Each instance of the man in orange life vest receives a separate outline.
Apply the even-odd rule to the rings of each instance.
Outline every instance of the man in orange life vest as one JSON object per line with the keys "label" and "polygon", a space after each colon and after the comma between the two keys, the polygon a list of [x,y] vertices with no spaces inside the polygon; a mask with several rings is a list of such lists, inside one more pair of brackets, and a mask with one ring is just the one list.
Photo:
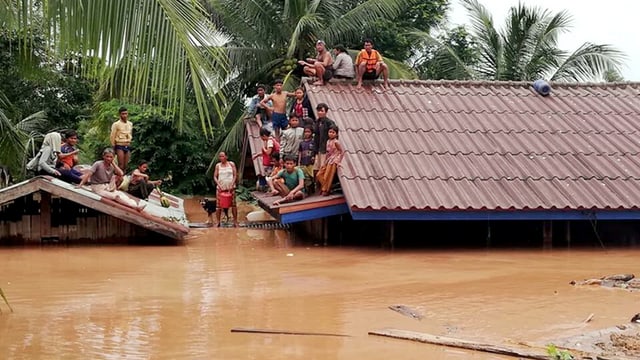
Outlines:
{"label": "man in orange life vest", "polygon": [[357,82],[357,88],[361,88],[363,79],[366,80],[376,80],[382,72],[385,87],[389,87],[388,76],[388,67],[383,61],[382,57],[378,51],[373,49],[373,41],[370,39],[364,39],[364,47],[356,57]]}

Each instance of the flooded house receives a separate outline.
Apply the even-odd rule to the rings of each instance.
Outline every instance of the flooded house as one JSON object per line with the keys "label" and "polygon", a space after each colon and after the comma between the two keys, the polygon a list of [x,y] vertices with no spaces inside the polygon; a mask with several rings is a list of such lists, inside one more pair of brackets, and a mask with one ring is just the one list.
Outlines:
{"label": "flooded house", "polygon": [[[547,93],[538,90],[529,82],[423,81],[393,81],[389,90],[370,84],[359,90],[349,82],[337,82],[315,87],[305,80],[304,84],[313,108],[319,103],[327,103],[330,108],[328,115],[340,127],[340,140],[346,152],[339,175],[341,192],[330,197],[311,196],[303,201],[273,207],[273,197],[257,194],[261,206],[282,222],[295,224],[299,230],[321,239],[350,239],[354,241],[375,238],[392,244],[397,241],[451,245],[458,241],[469,244],[497,244],[570,245],[583,240],[598,246],[607,241],[635,244],[640,233],[640,157],[640,83],[571,84],[551,83]],[[256,123],[247,122],[247,132],[252,152],[259,151],[261,144]],[[257,173],[262,164],[254,161]]]}
{"label": "flooded house", "polygon": [[81,188],[49,176],[38,176],[0,190],[0,244],[21,245],[39,245],[45,243],[85,244],[94,243],[176,244],[182,242],[189,231],[187,220],[185,216],[183,199],[165,193],[161,194],[169,200],[169,208],[161,206],[159,193],[155,189],[150,195],[147,206],[141,211],[120,204],[110,199],[105,198],[85,188]]}

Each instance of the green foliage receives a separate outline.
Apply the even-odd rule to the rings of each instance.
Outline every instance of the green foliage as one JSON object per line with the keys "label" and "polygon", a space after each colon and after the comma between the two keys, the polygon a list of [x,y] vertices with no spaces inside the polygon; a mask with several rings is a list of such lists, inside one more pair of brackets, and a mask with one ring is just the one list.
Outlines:
{"label": "green foliage", "polygon": [[426,44],[422,55],[416,59],[414,67],[420,78],[421,79],[434,79],[438,80],[443,79],[450,80],[471,79],[474,73],[469,69],[478,64],[479,56],[476,40],[467,30],[463,25],[452,29],[434,39],[428,33],[413,33],[424,40]]}
{"label": "green foliage", "polygon": [[95,84],[68,71],[69,67],[63,62],[45,55],[49,50],[41,36],[36,36],[31,44],[30,50],[34,55],[30,57],[30,62],[26,66],[17,46],[18,42],[18,35],[14,32],[0,32],[0,68],[4,70],[0,72],[0,93],[4,94],[11,105],[5,108],[5,115],[11,119],[23,119],[38,111],[46,111],[48,122],[42,124],[41,132],[45,132],[51,129],[74,128],[81,117],[89,116],[93,92],[97,89]]}
{"label": "green foliage", "polygon": [[[415,0],[398,17],[380,19],[372,23],[365,27],[356,41],[347,44],[348,48],[357,49],[362,48],[362,41],[366,38],[371,38],[374,42],[375,46],[385,57],[404,62],[421,52],[421,47],[409,33],[416,30],[427,32],[441,24],[445,19],[445,14],[449,7],[449,0]],[[353,0],[354,5],[362,4],[363,0]]]}
{"label": "green foliage", "polygon": [[80,131],[83,136],[80,146],[83,151],[84,155],[81,159],[83,163],[91,163],[100,158],[100,153],[104,148],[109,146],[109,136],[111,124],[117,120],[118,108],[122,106],[128,107],[129,119],[134,125],[131,158],[128,171],[132,171],[140,160],[149,161],[149,172],[152,179],[172,179],[163,183],[163,189],[169,192],[184,194],[201,194],[209,192],[210,181],[206,175],[207,168],[213,157],[213,139],[204,135],[197,127],[198,121],[196,110],[192,108],[184,114],[185,121],[182,132],[177,130],[176,121],[164,108],[155,106],[141,106],[114,100],[97,104],[97,113],[95,117],[82,122]]}
{"label": "green foliage", "polygon": [[569,352],[565,350],[561,350],[557,348],[554,344],[548,344],[546,348],[547,350],[547,354],[553,358],[551,359],[558,360],[570,360],[574,359],[573,355]]}
{"label": "green foliage", "polygon": [[[211,21],[201,1],[149,0],[82,0],[72,1],[50,0],[5,0],[1,6],[0,25],[18,33],[19,43],[17,47],[24,55],[28,55],[30,44],[41,35],[44,42],[48,44],[47,53],[57,53],[58,58],[70,54],[82,56],[100,56],[99,60],[81,68],[81,74],[99,79],[102,100],[116,97],[142,104],[155,104],[176,115],[171,117],[179,126],[183,121],[189,104],[184,100],[189,96],[193,98],[202,130],[211,133],[213,125],[211,114],[215,113],[219,115],[225,101],[222,91],[229,78],[227,57],[222,47],[228,41],[228,37],[219,32]],[[34,33],[28,28],[35,23],[42,24],[43,33]],[[107,69],[99,64],[109,64]]]}
{"label": "green foliage", "polygon": [[585,43],[571,53],[558,48],[558,37],[570,27],[571,19],[566,10],[553,14],[548,10],[527,6],[522,3],[510,8],[504,27],[496,29],[493,19],[486,8],[476,0],[463,0],[463,4],[469,12],[471,18],[473,33],[477,40],[480,57],[476,70],[479,78],[494,80],[505,80],[526,81],[544,78],[554,81],[600,81],[608,70],[620,70],[624,54],[609,45],[601,45]]}

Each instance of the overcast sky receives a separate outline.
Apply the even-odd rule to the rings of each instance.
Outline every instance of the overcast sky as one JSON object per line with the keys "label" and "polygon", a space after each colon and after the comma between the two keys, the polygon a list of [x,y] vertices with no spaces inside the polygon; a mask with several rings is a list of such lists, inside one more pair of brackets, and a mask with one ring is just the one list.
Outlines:
{"label": "overcast sky", "polygon": [[[570,31],[559,36],[559,45],[562,50],[573,51],[586,41],[598,44],[609,44],[624,52],[627,57],[622,72],[623,77],[629,81],[640,81],[640,0],[611,0],[607,1],[589,0],[521,0],[525,5],[541,7],[555,12],[567,10],[573,19]],[[517,0],[478,0],[492,13],[495,26],[503,26],[509,7],[518,4]],[[450,23],[454,25],[468,24],[468,13],[461,4],[460,0],[451,0],[451,11],[449,15]]]}

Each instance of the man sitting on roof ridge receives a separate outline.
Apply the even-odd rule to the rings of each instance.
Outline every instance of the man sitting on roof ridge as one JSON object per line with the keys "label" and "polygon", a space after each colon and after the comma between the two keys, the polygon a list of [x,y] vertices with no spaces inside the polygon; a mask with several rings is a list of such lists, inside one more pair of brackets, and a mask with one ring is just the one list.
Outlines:
{"label": "man sitting on roof ridge", "polygon": [[382,73],[384,81],[384,86],[388,88],[389,87],[388,74],[388,67],[384,62],[382,57],[378,51],[373,49],[373,41],[370,39],[364,39],[364,47],[357,56],[356,58],[357,88],[361,88],[363,79],[366,80],[376,80]]}

